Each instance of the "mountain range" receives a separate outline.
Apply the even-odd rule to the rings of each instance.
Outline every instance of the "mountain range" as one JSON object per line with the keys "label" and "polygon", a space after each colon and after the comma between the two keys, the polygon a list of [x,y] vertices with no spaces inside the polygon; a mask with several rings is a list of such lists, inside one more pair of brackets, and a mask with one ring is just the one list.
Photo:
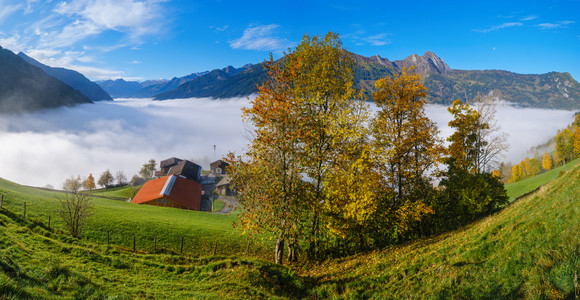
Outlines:
{"label": "mountain range", "polygon": [[[542,74],[521,74],[500,70],[464,70],[452,69],[440,58],[432,52],[427,51],[421,56],[414,54],[402,60],[391,61],[378,55],[367,57],[351,53],[357,64],[355,70],[355,81],[357,86],[371,92],[377,79],[399,73],[403,67],[415,66],[415,71],[422,75],[423,83],[428,89],[428,99],[431,103],[450,104],[454,100],[470,101],[480,95],[487,95],[523,106],[547,108],[572,109],[580,109],[580,85],[569,73],[553,72]],[[142,87],[140,92],[132,92],[133,97],[153,97],[157,100],[198,97],[226,98],[240,96],[247,96],[257,92],[257,86],[267,78],[267,72],[261,64],[248,64],[240,68],[228,67],[207,72],[197,73],[146,87],[147,94]],[[108,88],[100,83],[106,90]]]}
{"label": "mountain range", "polygon": [[65,83],[49,75],[40,68],[29,63],[9,50],[4,49],[0,46],[0,113],[7,113],[32,111],[49,108],[54,108],[64,106],[70,106],[83,103],[93,103],[90,99],[79,91],[74,89]]}
{"label": "mountain range", "polygon": [[63,68],[56,68],[45,65],[41,63],[21,52],[17,55],[30,64],[40,68],[49,75],[56,78],[79,91],[93,101],[110,100],[114,99],[97,84],[91,81],[79,72]]}

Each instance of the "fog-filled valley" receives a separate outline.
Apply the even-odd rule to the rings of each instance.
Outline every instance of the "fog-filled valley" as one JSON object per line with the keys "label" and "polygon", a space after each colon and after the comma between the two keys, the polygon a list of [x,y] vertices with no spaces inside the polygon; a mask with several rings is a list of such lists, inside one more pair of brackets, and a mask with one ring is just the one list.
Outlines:
{"label": "fog-filled valley", "polygon": [[[206,98],[197,98],[166,101],[153,101],[149,99],[122,99],[18,115],[1,115],[0,120],[0,139],[2,143],[2,155],[0,159],[0,177],[26,185],[41,186],[51,185],[56,188],[61,188],[63,181],[70,176],[86,177],[91,173],[96,177],[108,169],[112,172],[123,171],[129,179],[151,158],[159,161],[173,156],[198,162],[207,170],[210,162],[220,158],[230,150],[240,154],[249,142],[248,124],[244,124],[241,117],[241,108],[250,104],[248,98],[235,98],[224,100],[214,100]],[[545,142],[572,121],[573,111],[513,107],[503,102],[497,104],[497,119],[503,131],[509,134],[510,150],[505,156],[506,161],[518,162],[529,148]],[[427,116],[438,123],[442,137],[447,137],[451,132],[446,123],[452,118],[444,105],[426,105]]]}

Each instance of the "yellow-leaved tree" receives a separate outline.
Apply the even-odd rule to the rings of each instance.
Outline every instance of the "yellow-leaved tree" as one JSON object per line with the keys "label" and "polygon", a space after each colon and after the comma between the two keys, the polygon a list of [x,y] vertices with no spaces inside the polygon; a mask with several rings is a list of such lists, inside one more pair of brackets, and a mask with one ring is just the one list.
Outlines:
{"label": "yellow-leaved tree", "polygon": [[87,179],[84,183],[84,188],[87,190],[92,190],[96,188],[96,186],[94,178],[92,174],[89,174],[88,178]]}
{"label": "yellow-leaved tree", "polygon": [[377,80],[375,84],[376,90],[373,94],[373,98],[378,109],[377,113],[370,123],[370,128],[373,140],[373,159],[375,166],[374,170],[377,174],[378,182],[376,188],[380,197],[380,223],[388,230],[397,227],[397,234],[403,234],[411,228],[411,224],[419,221],[424,214],[433,213],[425,201],[432,190],[431,175],[437,162],[441,160],[444,153],[442,142],[438,137],[438,130],[435,123],[426,116],[424,109],[426,102],[426,89],[421,82],[421,76],[412,70],[403,69],[401,73],[393,76]]}
{"label": "yellow-leaved tree", "polygon": [[545,152],[542,157],[542,166],[543,170],[548,171],[552,169],[553,163],[552,165],[552,160],[551,156],[547,153]]}
{"label": "yellow-leaved tree", "polygon": [[[232,184],[237,191],[242,210],[238,225],[247,230],[271,232],[277,237],[275,263],[282,263],[284,244],[288,244],[289,260],[296,260],[295,249],[299,242],[307,242],[310,256],[319,252],[319,243],[324,227],[326,211],[332,211],[336,206],[332,200],[343,196],[328,191],[335,186],[336,181],[330,182],[331,174],[342,167],[351,165],[344,160],[353,160],[357,141],[362,137],[361,127],[364,123],[364,102],[351,100],[362,97],[362,93],[354,88],[354,62],[349,53],[343,50],[338,34],[329,33],[323,37],[319,36],[310,37],[305,35],[301,43],[281,60],[275,62],[271,57],[264,65],[269,72],[269,79],[259,87],[258,97],[251,102],[251,107],[243,109],[244,118],[254,126],[254,137],[246,154],[241,157],[229,156]],[[339,187],[350,191],[348,185]]]}

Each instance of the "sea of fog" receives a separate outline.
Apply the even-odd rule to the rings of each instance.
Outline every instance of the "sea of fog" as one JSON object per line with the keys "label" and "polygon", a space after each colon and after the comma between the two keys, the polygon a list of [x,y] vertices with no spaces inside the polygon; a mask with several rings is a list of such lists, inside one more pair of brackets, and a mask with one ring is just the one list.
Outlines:
{"label": "sea of fog", "polygon": [[[215,100],[203,98],[161,101],[153,101],[149,99],[121,99],[19,115],[0,115],[0,177],[21,184],[36,186],[51,185],[59,189],[66,178],[79,175],[84,178],[91,172],[97,179],[107,168],[114,174],[121,169],[129,179],[151,158],[159,161],[173,156],[194,161],[207,169],[210,162],[220,158],[230,151],[241,153],[247,147],[251,134],[241,117],[241,108],[249,104],[248,98],[234,98],[227,100]],[[510,149],[505,156],[506,161],[520,161],[530,147],[546,142],[558,129],[566,127],[572,121],[574,112],[570,111],[526,108],[519,108],[498,102],[496,117],[503,130],[509,134]],[[442,137],[447,137],[452,131],[446,126],[451,117],[443,105],[428,105],[426,109],[427,115],[439,125]]]}

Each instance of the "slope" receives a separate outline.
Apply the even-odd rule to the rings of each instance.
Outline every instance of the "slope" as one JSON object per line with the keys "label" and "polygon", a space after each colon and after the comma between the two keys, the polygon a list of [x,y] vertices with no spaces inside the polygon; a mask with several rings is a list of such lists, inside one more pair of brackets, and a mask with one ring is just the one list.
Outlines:
{"label": "slope", "polygon": [[106,92],[97,84],[89,80],[82,74],[76,71],[63,68],[56,68],[45,65],[21,52],[17,55],[22,58],[27,62],[32,65],[40,68],[48,74],[67,84],[74,89],[79,91],[93,101],[109,100],[113,100],[110,95]]}
{"label": "slope", "polygon": [[48,75],[38,67],[31,65],[10,51],[0,47],[0,67],[3,69],[0,73],[0,112],[5,113],[32,111],[63,106],[70,106],[83,103],[92,103],[91,100],[81,93],[55,78]]}
{"label": "slope", "polygon": [[[457,231],[370,253],[309,264],[301,268],[278,266],[260,259],[237,256],[212,255],[210,251],[180,255],[170,248],[133,253],[130,247],[109,246],[91,241],[71,239],[54,225],[50,229],[38,214],[22,219],[18,201],[37,199],[43,207],[52,203],[53,192],[41,191],[0,180],[0,192],[7,195],[9,202],[0,213],[0,293],[10,298],[226,298],[490,298],[575,298],[574,273],[580,271],[580,176],[580,166],[576,165],[534,194],[518,200],[499,212]],[[120,211],[128,220],[136,216],[131,207],[112,205],[124,202],[108,200],[99,204]],[[185,218],[171,210],[173,218],[164,217],[165,223],[156,224],[166,233],[175,227],[174,219],[184,222]],[[139,211],[144,216],[134,224],[147,227],[149,212]],[[215,239],[224,244],[229,237],[221,236]],[[163,208],[152,207],[153,211],[162,214]],[[119,218],[109,218],[105,222],[117,222]],[[33,211],[43,211],[38,207],[32,206]],[[198,216],[189,214],[190,219]]]}
{"label": "slope", "polygon": [[314,292],[321,297],[397,298],[477,298],[494,299],[517,298],[574,298],[575,273],[580,273],[580,165],[573,168],[534,194],[516,201],[500,212],[457,231],[368,254],[330,261],[304,269],[303,274],[315,278],[318,284]]}

